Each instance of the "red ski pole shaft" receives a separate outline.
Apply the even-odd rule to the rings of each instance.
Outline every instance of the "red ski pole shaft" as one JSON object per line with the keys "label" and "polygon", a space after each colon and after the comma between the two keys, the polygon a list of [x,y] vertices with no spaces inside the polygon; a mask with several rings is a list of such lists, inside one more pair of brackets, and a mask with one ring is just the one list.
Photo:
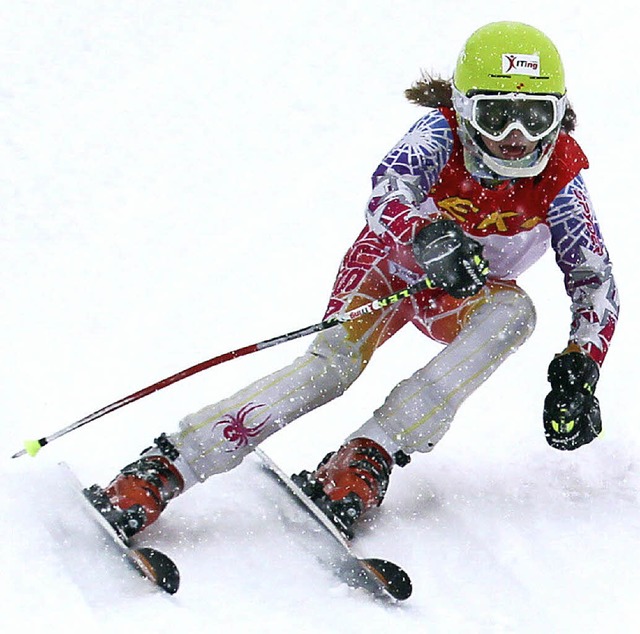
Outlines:
{"label": "red ski pole shaft", "polygon": [[432,286],[426,278],[398,292],[384,298],[378,299],[348,312],[336,315],[316,324],[282,335],[230,351],[211,358],[172,375],[105,406],[48,436],[43,437],[37,440],[27,440],[24,444],[24,448],[12,455],[12,459],[28,454],[35,457],[41,448],[53,441],[101,417],[195,374],[233,359],[309,335],[335,326],[341,323],[352,321],[364,315],[379,310]]}

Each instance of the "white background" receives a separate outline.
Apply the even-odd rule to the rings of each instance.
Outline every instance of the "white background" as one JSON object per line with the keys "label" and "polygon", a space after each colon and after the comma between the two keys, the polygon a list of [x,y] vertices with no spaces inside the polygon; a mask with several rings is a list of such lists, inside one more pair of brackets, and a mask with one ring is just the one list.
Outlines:
{"label": "white background", "polygon": [[[250,1],[138,0],[0,1],[0,447],[2,557],[0,626],[36,632],[90,631],[239,632],[572,632],[633,631],[640,580],[639,532],[640,434],[638,430],[635,248],[637,127],[633,3],[614,0],[596,8],[578,1],[532,3],[410,0]],[[171,554],[182,567],[183,587],[173,599],[157,594],[104,558],[92,536],[72,529],[78,511],[62,483],[58,462],[67,461],[85,483],[106,482],[163,431],[172,432],[182,416],[219,399],[289,361],[310,343],[298,341],[228,363],[111,414],[45,448],[37,458],[9,459],[26,438],[40,438],[129,393],[211,356],[320,321],[341,256],[361,229],[372,169],[422,112],[402,96],[423,69],[449,77],[464,39],[483,23],[503,19],[527,20],[553,38],[565,61],[569,94],[580,119],[576,136],[592,161],[586,177],[612,258],[623,305],[621,321],[598,387],[606,434],[573,454],[554,452],[544,441],[541,420],[548,361],[565,346],[571,316],[559,273],[551,253],[519,280],[538,306],[538,327],[532,339],[462,407],[451,431],[432,454],[416,457],[409,468],[395,471],[385,505],[362,526],[356,545],[363,552],[400,562],[414,577],[414,597],[402,606],[384,606],[340,583],[285,531],[253,460],[177,499],[143,539]],[[440,349],[408,326],[377,353],[369,369],[345,397],[300,420],[264,445],[288,471],[311,467],[371,414],[394,384],[425,363]]]}

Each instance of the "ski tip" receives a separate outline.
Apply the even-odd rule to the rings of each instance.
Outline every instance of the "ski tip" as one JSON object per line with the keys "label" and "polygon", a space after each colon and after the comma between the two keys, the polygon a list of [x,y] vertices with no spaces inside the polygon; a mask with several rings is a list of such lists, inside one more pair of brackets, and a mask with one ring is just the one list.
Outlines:
{"label": "ski tip", "polygon": [[409,598],[412,593],[412,583],[408,574],[398,565],[386,560],[371,558],[363,560],[367,566],[380,580],[384,585],[385,590],[390,596],[399,601],[403,601]]}
{"label": "ski tip", "polygon": [[152,579],[156,585],[169,594],[174,594],[178,591],[180,584],[180,576],[178,568],[175,564],[168,556],[161,552],[151,548],[141,548],[134,551],[143,558]]}

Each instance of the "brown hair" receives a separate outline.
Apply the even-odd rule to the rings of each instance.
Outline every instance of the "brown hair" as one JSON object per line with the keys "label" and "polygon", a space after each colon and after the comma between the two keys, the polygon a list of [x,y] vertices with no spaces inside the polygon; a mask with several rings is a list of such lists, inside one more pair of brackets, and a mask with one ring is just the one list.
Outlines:
{"label": "brown hair", "polygon": [[[410,102],[420,106],[434,108],[443,107],[452,108],[452,81],[449,79],[443,79],[437,76],[433,76],[423,71],[421,78],[417,81],[409,88],[405,90],[405,96]],[[568,104],[562,121],[561,128],[564,132],[570,133],[576,128],[576,115],[571,105]]]}

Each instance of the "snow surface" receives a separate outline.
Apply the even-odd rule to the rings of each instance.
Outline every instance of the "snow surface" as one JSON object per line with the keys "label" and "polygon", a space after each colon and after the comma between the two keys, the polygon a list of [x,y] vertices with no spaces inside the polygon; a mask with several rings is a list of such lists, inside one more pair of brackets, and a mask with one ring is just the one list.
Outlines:
{"label": "snow surface", "polygon": [[[527,2],[459,0],[445,5],[427,0],[219,1],[161,0],[1,0],[0,5],[0,300],[1,509],[0,629],[4,632],[337,632],[638,632],[640,440],[636,367],[637,253],[627,231],[638,212],[633,190],[637,135],[634,3],[615,0],[596,6],[576,0]],[[423,69],[449,75],[463,40],[482,23],[499,19],[527,20],[549,33],[564,55],[571,97],[581,122],[576,136],[592,159],[587,178],[615,267],[623,304],[622,319],[598,388],[606,429],[606,437],[574,453],[554,452],[544,442],[540,417],[548,361],[566,344],[570,309],[551,253],[520,280],[540,309],[535,336],[462,409],[450,433],[432,453],[395,472],[386,502],[363,526],[356,543],[368,555],[393,558],[413,575],[415,595],[404,604],[389,607],[341,584],[284,530],[266,483],[251,460],[178,498],[142,540],[165,550],[180,564],[184,583],[172,599],[119,570],[83,525],[64,485],[57,462],[67,461],[85,483],[104,483],[163,431],[172,431],[181,417],[290,361],[309,341],[289,343],[210,370],[103,418],[47,447],[35,458],[9,459],[26,438],[38,438],[146,385],[217,354],[319,321],[340,259],[361,227],[372,168],[421,113],[402,94]],[[264,444],[287,471],[310,467],[367,417],[393,385],[435,355],[439,347],[408,327],[378,352],[366,374],[343,398],[308,416]]]}

